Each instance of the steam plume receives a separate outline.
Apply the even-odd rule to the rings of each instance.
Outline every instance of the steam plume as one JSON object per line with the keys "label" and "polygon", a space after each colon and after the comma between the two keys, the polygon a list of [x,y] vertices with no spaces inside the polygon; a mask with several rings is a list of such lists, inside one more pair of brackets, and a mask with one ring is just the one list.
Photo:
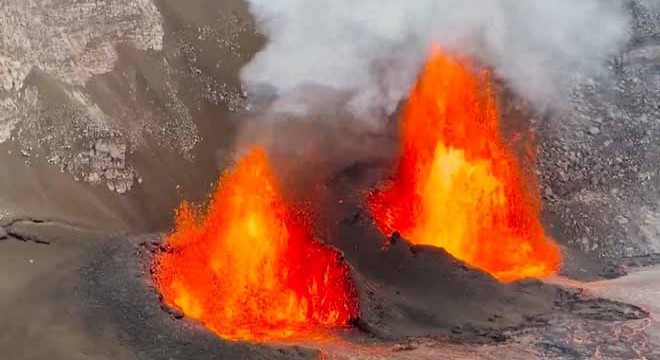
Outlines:
{"label": "steam plume", "polygon": [[605,74],[607,59],[618,52],[629,36],[627,2],[616,0],[306,0],[248,0],[261,29],[270,39],[268,44],[242,72],[243,81],[250,86],[266,84],[274,89],[279,99],[276,105],[282,110],[302,112],[329,99],[328,90],[339,97],[350,111],[360,116],[390,113],[408,91],[428,53],[431,43],[436,42],[446,49],[468,55],[489,66],[519,94],[541,107],[560,103],[579,77]]}

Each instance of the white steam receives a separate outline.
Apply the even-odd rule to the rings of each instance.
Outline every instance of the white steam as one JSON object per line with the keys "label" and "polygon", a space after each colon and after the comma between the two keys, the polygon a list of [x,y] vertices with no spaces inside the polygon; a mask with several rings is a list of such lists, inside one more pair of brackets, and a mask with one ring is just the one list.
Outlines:
{"label": "white steam", "polygon": [[[628,12],[619,0],[249,0],[248,1],[261,29],[269,38],[269,43],[242,72],[243,80],[248,86],[268,84],[277,92],[281,109],[303,111],[324,101],[329,95],[327,89],[342,96],[350,110],[360,116],[392,111],[410,88],[433,42],[439,43],[443,48],[471,56],[488,65],[518,93],[540,106],[556,104],[565,99],[578,77],[603,75],[607,60],[618,52],[629,36]],[[315,95],[317,89],[325,89],[321,100]]]}

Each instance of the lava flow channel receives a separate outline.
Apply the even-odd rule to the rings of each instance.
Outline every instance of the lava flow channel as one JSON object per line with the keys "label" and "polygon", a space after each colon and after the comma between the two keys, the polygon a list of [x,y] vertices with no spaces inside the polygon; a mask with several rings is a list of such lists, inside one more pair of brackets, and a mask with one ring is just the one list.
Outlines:
{"label": "lava flow channel", "polygon": [[524,177],[514,154],[503,142],[500,132],[499,112],[492,92],[489,74],[485,71],[477,72],[468,60],[447,56],[436,48],[410,95],[401,122],[402,146],[398,165],[394,177],[380,188],[370,193],[367,202],[378,227],[387,235],[396,231],[413,243],[441,247],[455,257],[506,282],[528,277],[543,277],[554,273],[560,265],[560,253],[557,245],[545,236],[540,220],[541,203],[528,178]]}
{"label": "lava flow channel", "polygon": [[184,202],[177,211],[175,231],[166,238],[165,251],[157,256],[154,265],[156,285],[168,305],[181,310],[186,316],[197,320],[222,337],[233,340],[263,341],[268,340],[292,340],[309,336],[324,337],[323,329],[347,326],[358,314],[358,300],[348,267],[339,252],[312,238],[306,222],[282,199],[278,185],[264,150],[256,147],[231,170],[223,174],[204,214]]}

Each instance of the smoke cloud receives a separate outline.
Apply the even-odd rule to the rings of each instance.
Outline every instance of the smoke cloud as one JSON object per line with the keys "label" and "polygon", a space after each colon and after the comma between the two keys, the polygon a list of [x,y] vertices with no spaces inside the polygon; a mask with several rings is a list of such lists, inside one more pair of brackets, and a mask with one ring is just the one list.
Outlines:
{"label": "smoke cloud", "polygon": [[262,32],[269,36],[269,43],[243,70],[242,79],[254,92],[265,84],[277,93],[276,110],[303,113],[311,107],[341,101],[342,106],[359,116],[377,118],[384,113],[391,113],[410,89],[433,43],[437,43],[446,50],[470,56],[487,65],[517,93],[540,107],[562,104],[578,78],[605,75],[607,60],[618,52],[630,35],[628,13],[624,1],[612,0],[306,0],[247,0]]}

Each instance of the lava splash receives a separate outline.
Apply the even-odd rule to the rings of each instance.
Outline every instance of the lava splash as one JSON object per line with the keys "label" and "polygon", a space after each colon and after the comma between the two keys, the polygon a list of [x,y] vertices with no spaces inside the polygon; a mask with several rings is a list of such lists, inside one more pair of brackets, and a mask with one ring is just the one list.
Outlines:
{"label": "lava splash", "polygon": [[504,144],[500,132],[499,112],[492,91],[488,71],[477,71],[468,60],[448,56],[436,47],[411,93],[401,121],[402,148],[397,169],[393,179],[370,194],[367,201],[377,225],[386,235],[396,231],[413,243],[441,247],[460,260],[489,273],[500,281],[512,281],[529,277],[542,277],[553,274],[560,265],[560,253],[556,244],[545,236],[540,220],[541,203],[528,178],[523,176],[515,154]]}
{"label": "lava splash", "polygon": [[202,212],[184,202],[177,211],[175,230],[166,239],[165,251],[158,255],[154,264],[154,280],[166,304],[179,309],[187,316],[199,321],[223,338],[254,341],[295,339],[300,336],[323,336],[321,329],[347,326],[351,320],[358,316],[358,300],[348,267],[339,252],[312,238],[305,220],[282,197],[275,177],[264,150],[257,147],[241,160],[234,169],[223,174],[206,210]]}

